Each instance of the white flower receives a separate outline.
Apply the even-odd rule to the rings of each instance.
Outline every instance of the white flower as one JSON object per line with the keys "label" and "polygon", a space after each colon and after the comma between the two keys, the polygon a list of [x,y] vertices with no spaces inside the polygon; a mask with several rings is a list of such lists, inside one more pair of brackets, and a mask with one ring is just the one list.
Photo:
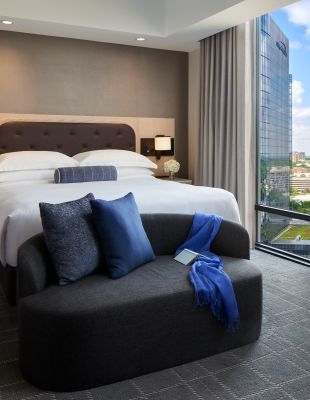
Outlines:
{"label": "white flower", "polygon": [[176,173],[179,171],[180,167],[180,163],[177,161],[173,159],[170,160],[165,162],[164,165],[164,169],[165,173],[171,173],[169,172]]}

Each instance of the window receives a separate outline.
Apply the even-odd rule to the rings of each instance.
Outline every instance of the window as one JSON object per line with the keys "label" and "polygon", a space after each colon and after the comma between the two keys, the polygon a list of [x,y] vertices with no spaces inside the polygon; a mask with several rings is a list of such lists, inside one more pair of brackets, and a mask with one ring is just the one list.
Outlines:
{"label": "window", "polygon": [[[296,19],[296,11],[301,12],[299,7],[304,5],[309,9],[310,0],[303,0],[281,10],[258,18],[258,88],[257,95],[258,113],[257,135],[258,177],[257,200],[258,229],[257,248],[265,249],[310,265],[310,77],[308,73],[310,62],[310,40],[305,39],[307,28],[310,32],[310,20],[309,26],[305,26],[305,22],[297,23],[306,20],[301,18],[292,22],[291,13]],[[296,120],[304,115],[303,126]],[[299,5],[298,11],[295,4]]]}

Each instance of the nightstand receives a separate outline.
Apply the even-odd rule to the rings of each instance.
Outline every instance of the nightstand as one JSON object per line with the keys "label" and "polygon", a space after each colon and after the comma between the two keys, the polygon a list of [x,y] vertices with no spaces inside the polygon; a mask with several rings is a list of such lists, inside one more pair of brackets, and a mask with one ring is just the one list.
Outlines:
{"label": "nightstand", "polygon": [[167,180],[168,181],[181,183],[186,184],[192,185],[192,180],[190,179],[188,179],[176,177],[173,179],[171,179],[167,176],[157,176],[156,178],[163,180]]}

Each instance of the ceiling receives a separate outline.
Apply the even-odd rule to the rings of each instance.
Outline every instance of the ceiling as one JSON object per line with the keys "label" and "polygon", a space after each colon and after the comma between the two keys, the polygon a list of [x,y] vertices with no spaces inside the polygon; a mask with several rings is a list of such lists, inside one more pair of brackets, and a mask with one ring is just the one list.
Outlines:
{"label": "ceiling", "polygon": [[[0,20],[13,20],[13,25],[0,24],[0,30],[12,31],[81,39],[172,50],[191,51],[197,48],[199,40],[225,29],[234,26],[265,13],[292,3],[292,0],[168,0],[0,0]],[[146,40],[142,42],[135,41],[138,36],[143,36]]]}

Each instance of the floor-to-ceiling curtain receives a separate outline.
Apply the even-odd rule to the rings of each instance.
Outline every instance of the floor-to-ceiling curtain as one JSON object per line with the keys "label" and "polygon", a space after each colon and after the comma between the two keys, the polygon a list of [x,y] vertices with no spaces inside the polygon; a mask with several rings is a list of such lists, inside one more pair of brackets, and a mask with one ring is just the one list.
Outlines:
{"label": "floor-to-ceiling curtain", "polygon": [[200,113],[198,145],[198,153],[195,180],[196,184],[226,189],[234,194],[238,202],[242,221],[248,230],[253,241],[254,237],[255,217],[254,207],[255,195],[255,137],[253,97],[254,67],[253,34],[254,23],[248,23],[234,27],[202,40],[200,44]]}
{"label": "floor-to-ceiling curtain", "polygon": [[237,136],[237,79],[236,28],[231,28],[201,41],[200,48],[200,110],[199,143],[197,178],[199,184],[208,186],[225,188],[233,193],[237,193],[237,160],[236,156]]}

